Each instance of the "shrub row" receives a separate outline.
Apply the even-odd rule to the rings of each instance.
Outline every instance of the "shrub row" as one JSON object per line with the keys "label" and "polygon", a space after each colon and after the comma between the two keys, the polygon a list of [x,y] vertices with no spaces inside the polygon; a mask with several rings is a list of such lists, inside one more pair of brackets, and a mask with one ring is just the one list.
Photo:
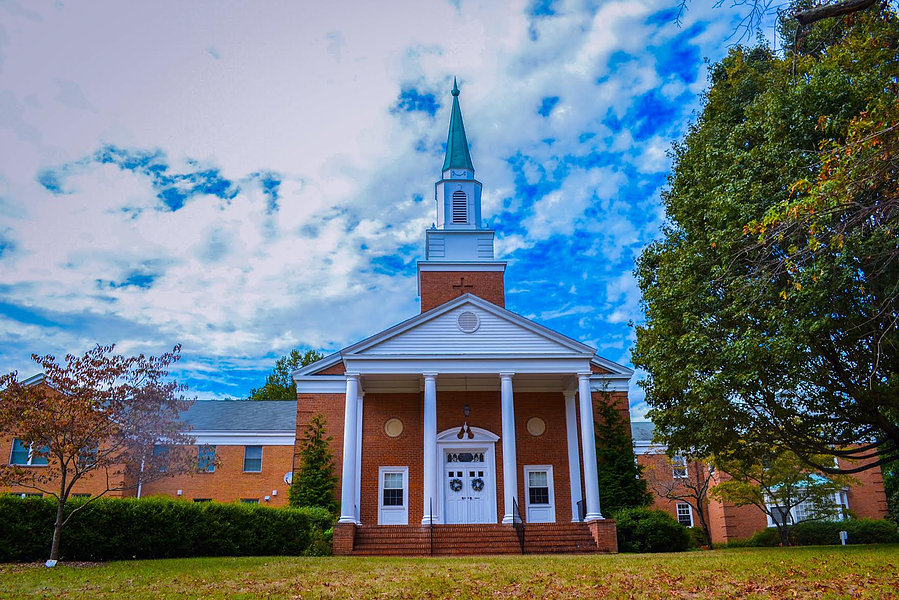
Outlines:
{"label": "shrub row", "polygon": [[[791,528],[790,539],[794,545],[840,545],[839,531],[847,531],[847,544],[895,543],[899,541],[899,526],[892,521],[862,518],[843,521],[808,521],[799,523]],[[775,528],[768,528],[757,532],[750,538],[729,543],[731,547],[779,546],[780,542],[779,534]]]}
{"label": "shrub row", "polygon": [[[315,508],[274,508],[242,504],[198,503],[156,497],[140,499],[101,498],[91,502],[77,513],[62,530],[60,559],[90,561],[208,556],[295,555],[329,553],[332,517],[326,510]],[[57,503],[55,499],[7,497],[0,497],[0,562],[44,560],[49,554]],[[85,504],[85,500],[75,499],[69,504],[73,507]]]}
{"label": "shrub row", "polygon": [[620,510],[613,515],[616,520],[618,536],[618,547],[620,552],[674,552],[688,550],[693,544],[693,537],[687,528],[682,525],[669,514],[660,510],[653,510],[642,508],[629,508]]}

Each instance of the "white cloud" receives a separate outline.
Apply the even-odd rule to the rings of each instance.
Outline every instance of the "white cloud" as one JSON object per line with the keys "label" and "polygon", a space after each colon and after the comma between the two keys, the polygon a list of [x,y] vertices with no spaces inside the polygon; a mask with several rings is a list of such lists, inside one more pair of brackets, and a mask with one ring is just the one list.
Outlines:
{"label": "white cloud", "polygon": [[[11,368],[27,368],[30,351],[80,351],[97,342],[118,341],[122,350],[162,352],[179,340],[194,359],[179,366],[207,397],[234,374],[264,369],[272,357],[300,344],[333,350],[416,313],[414,276],[377,267],[383,257],[405,264],[421,255],[424,228],[433,221],[433,182],[439,174],[452,75],[461,77],[463,110],[478,176],[485,184],[484,213],[488,219],[507,211],[523,219],[521,228],[507,228],[497,241],[498,255],[511,259],[507,282],[510,291],[527,275],[512,270],[540,241],[577,232],[588,240],[585,256],[598,258],[592,277],[612,277],[602,314],[588,318],[582,313],[597,304],[589,281],[563,281],[571,297],[569,305],[532,309],[546,318],[586,323],[585,339],[608,340],[615,352],[624,352],[628,335],[603,328],[635,317],[634,285],[615,278],[660,223],[657,192],[646,200],[641,220],[618,192],[628,183],[624,166],[649,175],[665,169],[666,131],[637,144],[632,131],[610,127],[607,117],[624,118],[638,95],[658,87],[671,99],[686,85],[660,77],[646,46],[663,43],[679,32],[673,25],[649,26],[643,21],[669,2],[610,2],[594,12],[577,2],[557,4],[555,18],[531,19],[524,2],[451,4],[434,2],[319,4],[313,9],[296,2],[189,4],[173,1],[153,3],[28,4],[29,15],[10,2],[3,5],[4,38],[0,40],[0,145],[5,151],[0,170],[0,235],[15,247],[1,256],[0,301],[34,312],[32,319],[1,317],[0,359]],[[235,197],[195,194],[176,213],[163,210],[149,176],[89,160],[105,143],[137,151],[162,151],[174,174],[214,168],[241,190]],[[400,91],[406,84],[438,95],[438,115],[390,113]],[[559,188],[536,199],[522,197],[510,159],[523,156],[527,184],[550,180]],[[723,15],[695,37],[704,55],[720,55]],[[35,180],[42,170],[72,163],[61,194],[52,194]],[[272,213],[254,172],[271,171],[281,179],[277,212]],[[610,151],[626,163],[584,166],[592,156]],[[535,113],[547,96],[560,99],[546,119]],[[145,287],[120,285],[136,272],[153,280]],[[634,58],[613,71],[607,61],[617,52]],[[709,11],[694,4],[688,22],[709,18]]]}

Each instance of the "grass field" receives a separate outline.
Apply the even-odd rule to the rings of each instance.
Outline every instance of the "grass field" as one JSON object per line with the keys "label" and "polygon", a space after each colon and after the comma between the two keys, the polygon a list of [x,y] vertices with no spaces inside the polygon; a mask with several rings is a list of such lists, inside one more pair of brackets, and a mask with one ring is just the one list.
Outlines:
{"label": "grass field", "polygon": [[0,598],[200,598],[600,598],[899,598],[899,545],[879,546],[732,549],[678,554],[583,556],[472,557],[448,559],[338,558],[307,558],[273,557],[182,559],[60,566],[50,570],[38,565],[0,565]]}

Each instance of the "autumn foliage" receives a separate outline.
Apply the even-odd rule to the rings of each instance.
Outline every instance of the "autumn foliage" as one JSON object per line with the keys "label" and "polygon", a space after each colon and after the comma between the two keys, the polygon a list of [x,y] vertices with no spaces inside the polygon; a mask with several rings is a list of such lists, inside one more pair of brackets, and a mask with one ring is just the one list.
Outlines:
{"label": "autumn foliage", "polygon": [[50,560],[57,559],[61,529],[84,505],[66,511],[66,503],[78,481],[91,478],[96,498],[111,492],[134,488],[153,479],[189,470],[196,465],[196,451],[178,416],[191,405],[183,395],[185,387],[167,379],[169,367],[180,358],[180,346],[163,355],[129,357],[113,354],[114,346],[97,346],[81,356],[67,355],[61,363],[52,355],[31,356],[43,372],[43,379],[22,383],[15,372],[0,377],[0,434],[16,438],[28,448],[33,464],[35,457],[46,460],[46,466],[35,468],[20,465],[0,464],[0,484],[34,490],[58,500]]}

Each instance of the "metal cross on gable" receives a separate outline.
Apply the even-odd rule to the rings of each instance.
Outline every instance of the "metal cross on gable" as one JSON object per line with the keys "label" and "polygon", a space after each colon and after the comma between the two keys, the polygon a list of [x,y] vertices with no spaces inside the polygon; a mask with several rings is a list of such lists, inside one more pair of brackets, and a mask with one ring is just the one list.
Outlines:
{"label": "metal cross on gable", "polygon": [[457,285],[454,284],[452,287],[459,291],[459,296],[469,291],[473,288],[472,284],[465,284],[465,278],[461,276],[460,281],[461,282]]}

